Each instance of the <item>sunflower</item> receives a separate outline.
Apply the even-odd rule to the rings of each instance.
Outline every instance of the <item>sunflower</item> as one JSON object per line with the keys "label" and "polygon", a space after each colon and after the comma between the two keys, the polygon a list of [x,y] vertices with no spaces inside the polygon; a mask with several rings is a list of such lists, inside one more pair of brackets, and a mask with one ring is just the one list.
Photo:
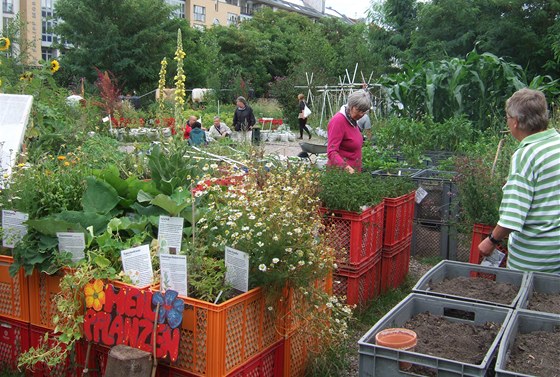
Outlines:
{"label": "sunflower", "polygon": [[56,72],[60,69],[60,65],[58,61],[56,60],[52,60],[50,64],[51,66],[51,68],[50,69],[53,74]]}
{"label": "sunflower", "polygon": [[1,37],[3,38],[0,38],[0,51],[5,51],[9,49],[11,43],[9,39],[10,38],[5,37]]}
{"label": "sunflower", "polygon": [[27,71],[20,75],[19,80],[24,81],[31,81],[33,78],[33,73],[29,71]]}
{"label": "sunflower", "polygon": [[102,280],[96,280],[92,283],[88,283],[84,288],[84,292],[86,301],[86,308],[92,308],[96,311],[100,311],[105,303],[106,299],[104,289],[104,284]]}

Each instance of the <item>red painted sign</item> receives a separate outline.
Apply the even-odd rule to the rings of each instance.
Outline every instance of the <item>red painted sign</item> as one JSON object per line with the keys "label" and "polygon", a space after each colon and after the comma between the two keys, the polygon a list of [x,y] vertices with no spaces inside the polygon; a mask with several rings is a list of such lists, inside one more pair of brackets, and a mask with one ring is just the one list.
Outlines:
{"label": "red painted sign", "polygon": [[86,311],[84,325],[84,332],[86,340],[112,347],[121,344],[137,348],[152,353],[154,340],[154,322],[156,318],[156,309],[159,303],[158,323],[155,329],[156,358],[170,358],[173,362],[177,359],[179,347],[180,329],[184,307],[184,302],[178,298],[177,292],[169,290],[164,293],[147,291],[142,290],[132,287],[117,288],[110,284],[104,286],[103,281],[97,280],[93,283],[88,283],[84,289],[86,297]]}

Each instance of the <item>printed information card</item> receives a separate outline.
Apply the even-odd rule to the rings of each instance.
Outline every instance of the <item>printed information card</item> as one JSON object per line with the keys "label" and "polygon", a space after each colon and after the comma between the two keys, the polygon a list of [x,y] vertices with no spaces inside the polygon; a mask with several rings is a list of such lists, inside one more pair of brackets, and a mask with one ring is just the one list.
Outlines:
{"label": "printed information card", "polygon": [[151,284],[153,280],[153,272],[150,253],[149,245],[142,245],[137,247],[124,250],[121,251],[121,254],[124,273],[130,277],[134,286],[143,287]]}
{"label": "printed information card", "polygon": [[3,235],[3,247],[10,248],[14,248],[15,244],[21,240],[27,233],[27,226],[22,223],[28,220],[28,214],[16,211],[2,210],[2,226],[4,234]]}
{"label": "printed information card", "polygon": [[225,249],[226,282],[230,283],[237,290],[244,292],[248,292],[249,278],[249,255],[246,253],[226,246]]}
{"label": "printed information card", "polygon": [[170,289],[178,292],[182,296],[188,296],[187,287],[187,264],[186,255],[182,255],[160,254],[161,287],[160,291],[166,291]]}
{"label": "printed information card", "polygon": [[72,253],[72,261],[76,263],[84,259],[85,259],[85,236],[83,233],[63,232],[57,232],[58,241],[59,243],[58,248],[60,252],[68,252]]}
{"label": "printed information card", "polygon": [[176,254],[180,252],[183,232],[184,218],[178,217],[160,216],[159,220],[158,235],[158,242],[160,246],[160,253],[171,254]]}

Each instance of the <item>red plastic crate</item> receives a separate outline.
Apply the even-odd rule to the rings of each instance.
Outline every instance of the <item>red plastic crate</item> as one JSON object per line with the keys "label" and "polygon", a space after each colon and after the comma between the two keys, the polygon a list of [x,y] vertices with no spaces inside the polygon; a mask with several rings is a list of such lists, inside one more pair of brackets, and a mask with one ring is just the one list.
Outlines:
{"label": "red plastic crate", "polygon": [[384,228],[383,247],[391,247],[406,239],[412,235],[414,215],[415,199],[416,192],[412,191],[411,193],[395,198],[384,198],[385,215],[384,218]]}
{"label": "red plastic crate", "polygon": [[333,276],[333,291],[336,296],[346,296],[345,304],[352,305],[364,306],[380,294],[381,270],[381,260],[380,255],[376,255],[359,269],[350,270],[352,269],[339,268]]}
{"label": "red plastic crate", "polygon": [[336,262],[339,266],[351,268],[360,268],[364,262],[369,260],[376,255],[380,253],[383,245],[383,236],[384,202],[374,207],[371,207],[360,213],[338,210],[331,210],[321,207],[320,212],[323,217],[323,223],[326,228],[326,239],[328,243],[335,251]]}
{"label": "red plastic crate", "polygon": [[381,290],[383,293],[393,288],[397,288],[404,282],[409,270],[411,246],[411,239],[406,239],[393,247],[383,248],[382,257]]}
{"label": "red plastic crate", "polygon": [[0,366],[5,366],[16,371],[18,358],[21,354],[29,349],[29,324],[25,323],[5,317],[0,317]]}
{"label": "red plastic crate", "polygon": [[[34,377],[49,377],[53,376],[66,377],[76,377],[76,368],[72,366],[71,360],[75,360],[75,351],[73,350],[68,353],[66,360],[55,367],[50,368],[43,364],[37,363],[29,373]],[[55,344],[54,336],[55,336],[52,330],[38,326],[30,325],[30,347],[37,347],[43,343],[46,332],[49,334],[48,344],[51,345]]]}
{"label": "red plastic crate", "polygon": [[[494,228],[494,226],[488,225],[478,224],[474,224],[473,229],[471,246],[469,259],[469,263],[480,264],[483,258],[478,249],[478,245],[487,237]],[[500,245],[496,247],[500,251],[506,254],[500,266],[501,267],[505,267],[507,262],[507,248]]]}

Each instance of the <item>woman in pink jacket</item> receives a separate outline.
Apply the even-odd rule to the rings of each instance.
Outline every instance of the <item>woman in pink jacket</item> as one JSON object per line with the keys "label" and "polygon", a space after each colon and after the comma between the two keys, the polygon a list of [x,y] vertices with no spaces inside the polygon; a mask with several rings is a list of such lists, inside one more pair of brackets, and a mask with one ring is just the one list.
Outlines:
{"label": "woman in pink jacket", "polygon": [[338,166],[344,169],[350,173],[357,171],[361,171],[363,137],[356,121],[363,117],[371,107],[371,100],[369,94],[364,89],[351,93],[348,99],[348,104],[342,107],[340,111],[330,120],[327,128],[328,136],[327,153],[329,166]]}

